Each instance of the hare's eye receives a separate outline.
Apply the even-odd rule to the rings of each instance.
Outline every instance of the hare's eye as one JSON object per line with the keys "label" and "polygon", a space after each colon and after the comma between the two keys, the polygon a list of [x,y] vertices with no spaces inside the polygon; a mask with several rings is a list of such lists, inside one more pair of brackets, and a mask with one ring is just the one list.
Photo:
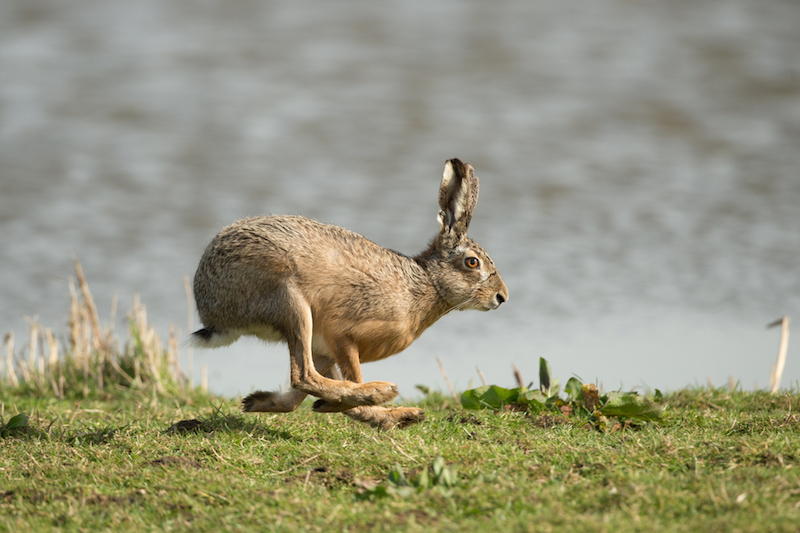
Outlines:
{"label": "hare's eye", "polygon": [[473,269],[477,269],[480,265],[480,260],[474,257],[469,257],[464,260],[464,263],[468,268]]}

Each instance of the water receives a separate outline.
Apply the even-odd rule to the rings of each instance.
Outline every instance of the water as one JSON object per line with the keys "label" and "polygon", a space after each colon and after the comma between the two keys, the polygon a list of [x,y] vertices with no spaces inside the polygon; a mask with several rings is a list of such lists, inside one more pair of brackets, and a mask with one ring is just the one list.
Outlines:
{"label": "water", "polygon": [[[783,314],[800,318],[800,4],[776,0],[632,3],[621,0],[549,3],[523,2],[405,2],[391,7],[356,0],[332,3],[52,1],[5,0],[0,9],[0,329],[25,337],[27,315],[64,332],[73,255],[81,260],[102,314],[108,315],[115,294],[124,312],[138,292],[163,334],[171,321],[187,333],[183,277],[192,274],[206,244],[221,227],[248,214],[295,213],[348,227],[385,246],[413,254],[436,232],[436,195],[444,159],[455,156],[473,164],[482,180],[481,198],[469,233],[491,253],[510,289],[510,301],[492,313],[459,313],[445,317],[402,354],[364,367],[365,378],[395,381],[409,397],[417,383],[445,389],[435,358],[439,357],[457,389],[477,384],[476,365],[494,383],[512,385],[511,363],[530,381],[536,378],[539,357],[546,357],[562,381],[574,374],[612,386],[674,389],[712,379],[718,386],[732,376],[747,388],[766,385],[778,345],[778,331],[763,327]],[[208,364],[211,389],[230,396],[285,385],[288,372],[287,349],[246,341],[220,351],[195,353],[195,368]],[[791,341],[783,385],[800,381],[800,354]]]}

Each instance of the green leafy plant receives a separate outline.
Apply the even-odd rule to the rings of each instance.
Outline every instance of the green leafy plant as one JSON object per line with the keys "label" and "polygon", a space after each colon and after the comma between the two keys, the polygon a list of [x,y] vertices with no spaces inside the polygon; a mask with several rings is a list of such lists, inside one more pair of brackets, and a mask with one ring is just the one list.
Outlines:
{"label": "green leafy plant", "polygon": [[361,499],[377,499],[392,496],[406,497],[418,492],[435,488],[444,493],[459,484],[459,480],[455,467],[447,465],[443,457],[437,456],[429,467],[425,467],[415,476],[406,476],[400,465],[396,465],[389,471],[385,485],[366,482],[359,482],[360,488],[357,497]]}
{"label": "green leafy plant", "polygon": [[461,395],[461,405],[468,409],[482,409],[486,408],[498,410],[508,406],[519,406],[534,410],[547,408],[550,398],[538,390],[531,390],[521,387],[508,389],[494,385],[487,385],[466,391]]}
{"label": "green leafy plant", "polygon": [[[507,389],[492,384],[466,391],[461,395],[461,404],[466,409],[507,409],[535,411],[548,410],[560,411],[564,415],[582,415],[601,429],[605,429],[609,418],[618,418],[623,425],[629,419],[647,421],[656,421],[660,419],[664,408],[656,402],[641,395],[634,391],[628,392],[613,391],[601,395],[594,384],[582,383],[580,379],[573,377],[568,380],[564,388],[566,398],[562,398],[559,394],[558,380],[552,378],[550,365],[544,358],[540,358],[540,386],[538,390],[530,390],[526,387]],[[660,394],[657,390],[656,399],[660,399]]]}
{"label": "green leafy plant", "polygon": [[4,438],[10,435],[12,430],[21,429],[27,427],[28,421],[28,416],[24,413],[20,413],[10,418],[7,423],[0,422],[0,437]]}

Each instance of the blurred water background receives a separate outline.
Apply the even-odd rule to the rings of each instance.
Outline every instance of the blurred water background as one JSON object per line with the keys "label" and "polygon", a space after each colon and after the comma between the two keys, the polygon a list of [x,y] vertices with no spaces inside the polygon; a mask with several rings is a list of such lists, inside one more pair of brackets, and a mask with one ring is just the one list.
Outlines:
{"label": "blurred water background", "polygon": [[[102,317],[109,315],[113,295],[119,296],[118,329],[122,330],[137,292],[165,338],[170,321],[188,335],[184,275],[192,275],[206,244],[223,226],[250,214],[294,213],[345,226],[385,246],[413,255],[436,233],[437,192],[444,160],[456,156],[474,166],[483,186],[470,234],[491,253],[510,289],[510,301],[494,312],[449,314],[402,354],[364,367],[365,378],[395,381],[410,398],[417,383],[445,390],[435,359],[438,355],[457,390],[478,385],[477,364],[491,383],[512,386],[511,363],[517,364],[526,380],[536,380],[539,356],[547,358],[562,381],[574,374],[609,388],[638,386],[670,390],[711,380],[721,386],[731,376],[745,388],[767,386],[780,335],[764,325],[786,314],[800,320],[800,3],[784,0],[631,1],[627,0],[462,2],[415,0],[388,4],[358,0],[329,2],[104,0],[4,0],[0,5],[0,332],[16,331],[19,348],[28,333],[24,316],[35,317],[64,336],[73,255],[81,260]],[[285,385],[288,374],[287,348],[242,340],[229,348],[194,354],[195,373],[208,364],[211,390],[230,396]],[[800,339],[790,344],[783,385],[796,387],[800,378]]]}

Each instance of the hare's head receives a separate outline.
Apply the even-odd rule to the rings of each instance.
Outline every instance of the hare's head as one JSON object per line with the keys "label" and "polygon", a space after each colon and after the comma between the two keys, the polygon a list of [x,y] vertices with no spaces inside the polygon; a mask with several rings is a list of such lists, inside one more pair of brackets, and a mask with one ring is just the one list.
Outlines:
{"label": "hare's head", "polygon": [[482,247],[467,237],[467,230],[478,200],[479,183],[472,167],[455,158],[446,162],[439,194],[440,211],[438,217],[441,227],[426,253],[427,268],[439,294],[453,309],[474,309],[486,311],[495,309],[508,299],[508,290],[492,260]]}

